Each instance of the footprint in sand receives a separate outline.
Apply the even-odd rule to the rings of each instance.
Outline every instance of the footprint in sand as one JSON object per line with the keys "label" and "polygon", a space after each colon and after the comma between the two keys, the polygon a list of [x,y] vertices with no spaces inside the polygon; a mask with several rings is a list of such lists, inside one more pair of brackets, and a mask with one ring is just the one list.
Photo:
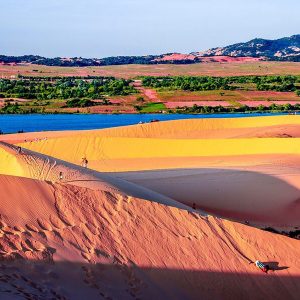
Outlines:
{"label": "footprint in sand", "polygon": [[23,227],[19,226],[14,226],[13,228],[17,233],[21,233],[25,232],[25,229]]}
{"label": "footprint in sand", "polygon": [[16,231],[13,229],[7,226],[3,226],[1,230],[6,234],[12,235],[16,234]]}
{"label": "footprint in sand", "polygon": [[94,240],[94,236],[89,230],[87,227],[83,227],[82,230],[82,232],[85,238],[86,238],[89,245],[90,246],[91,246],[95,245]]}
{"label": "footprint in sand", "polygon": [[55,238],[58,238],[62,243],[64,240],[60,232],[56,230],[53,230],[52,233],[54,234]]}
{"label": "footprint in sand", "polygon": [[16,235],[15,235],[13,236],[12,236],[6,239],[6,238],[4,239],[11,248],[16,251],[22,251],[22,247],[21,242],[22,240],[20,236]]}
{"label": "footprint in sand", "polygon": [[108,259],[109,258],[111,258],[109,254],[102,250],[98,249],[94,249],[94,252],[98,257],[101,256]]}
{"label": "footprint in sand", "polygon": [[22,250],[23,252],[32,251],[31,247],[29,247],[25,241],[21,241]]}
{"label": "footprint in sand", "polygon": [[41,219],[37,219],[37,222],[41,229],[47,231],[52,231],[52,229],[53,229],[51,225],[48,221]]}
{"label": "footprint in sand", "polygon": [[9,244],[8,242],[3,239],[0,239],[0,250],[2,254],[10,254],[14,251],[13,250]]}
{"label": "footprint in sand", "polygon": [[90,223],[86,223],[85,225],[90,232],[94,235],[98,235],[99,233],[99,228],[94,224]]}
{"label": "footprint in sand", "polygon": [[90,254],[85,252],[81,252],[82,257],[88,261],[92,260],[91,259],[91,255]]}
{"label": "footprint in sand", "polygon": [[32,232],[37,232],[35,233],[39,232],[39,229],[35,226],[31,224],[27,224],[25,225],[28,230]]}
{"label": "footprint in sand", "polygon": [[[32,241],[27,240],[27,242],[29,246],[31,246],[32,249],[36,251],[41,251],[45,250],[46,247],[41,243],[39,241],[33,240]],[[29,241],[29,244],[28,242]]]}
{"label": "footprint in sand", "polygon": [[58,229],[62,229],[66,227],[65,225],[58,217],[51,215],[50,217],[50,221],[53,226]]}
{"label": "footprint in sand", "polygon": [[0,229],[4,228],[2,227],[7,227],[7,225],[2,219],[0,222]]}
{"label": "footprint in sand", "polygon": [[75,226],[75,221],[71,218],[73,217],[67,216],[61,213],[59,216],[62,222],[64,222],[67,226],[71,226],[71,227]]}

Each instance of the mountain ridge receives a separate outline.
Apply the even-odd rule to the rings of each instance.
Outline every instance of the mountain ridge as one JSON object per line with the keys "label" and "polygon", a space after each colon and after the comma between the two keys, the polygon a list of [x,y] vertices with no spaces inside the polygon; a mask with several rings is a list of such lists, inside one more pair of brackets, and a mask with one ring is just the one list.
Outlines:
{"label": "mountain ridge", "polygon": [[211,62],[238,62],[264,60],[269,61],[287,61],[300,62],[300,34],[273,40],[268,39],[256,38],[244,43],[238,43],[223,47],[212,48],[205,51],[196,52],[192,52],[188,54],[175,53],[169,53],[158,55],[130,56],[120,56],[101,58],[84,58],[80,57],[66,58],[59,57],[49,58],[37,55],[10,56],[4,55],[0,55],[0,64],[22,64],[20,63],[54,66],[81,67],[94,66],[124,65],[129,64],[187,64]]}
{"label": "mountain ridge", "polygon": [[223,47],[219,47],[210,49],[202,52],[198,52],[198,55],[203,56],[218,56],[222,55],[234,57],[242,57],[246,56],[257,57],[265,57],[269,60],[293,60],[299,61],[300,55],[300,34],[287,37],[273,40],[268,39],[256,38],[244,43],[238,43]]}

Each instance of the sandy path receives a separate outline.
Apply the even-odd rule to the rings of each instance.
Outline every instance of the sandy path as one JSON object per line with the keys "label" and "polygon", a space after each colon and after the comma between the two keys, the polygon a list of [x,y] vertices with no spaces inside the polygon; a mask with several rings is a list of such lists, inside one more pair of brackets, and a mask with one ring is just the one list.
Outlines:
{"label": "sandy path", "polygon": [[151,102],[161,102],[161,100],[159,98],[158,94],[155,90],[148,88],[143,87],[142,82],[141,80],[134,80],[133,85],[134,88],[140,92],[143,97],[144,95],[146,99]]}

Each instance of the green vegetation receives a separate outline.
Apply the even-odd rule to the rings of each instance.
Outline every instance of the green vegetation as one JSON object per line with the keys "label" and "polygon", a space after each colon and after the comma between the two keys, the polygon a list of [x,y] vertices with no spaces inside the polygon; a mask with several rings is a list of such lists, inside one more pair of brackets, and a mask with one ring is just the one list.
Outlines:
{"label": "green vegetation", "polygon": [[[155,59],[163,57],[163,55],[158,55],[136,56],[122,56],[102,58],[103,59],[89,58],[75,57],[68,60],[63,59],[59,57],[52,58],[48,58],[34,55],[14,56],[8,56],[0,55],[0,61],[7,63],[21,63],[25,62],[33,64],[48,66],[54,66],[75,67],[98,66],[120,65],[133,64],[152,64],[159,63],[155,61]],[[181,63],[187,63],[191,61],[184,61]]]}
{"label": "green vegetation", "polygon": [[35,99],[41,100],[58,99],[84,98],[95,99],[100,99],[106,96],[127,95],[137,92],[130,84],[131,81],[122,79],[116,79],[112,77],[99,77],[96,79],[89,79],[63,78],[58,79],[44,78],[40,78],[33,80],[32,78],[26,79],[24,76],[21,80],[16,80],[0,79],[0,91],[1,95],[7,98],[12,97],[12,98]]}
{"label": "green vegetation", "polygon": [[144,86],[159,89],[163,88],[171,90],[178,89],[180,90],[191,91],[226,90],[232,90],[253,88],[260,91],[270,91],[287,92],[296,91],[298,94],[300,81],[300,76],[292,76],[242,76],[222,77],[200,76],[195,77],[189,76],[163,77],[153,77],[149,76],[141,78]]}
{"label": "green vegetation", "polygon": [[7,102],[1,110],[2,113],[9,114],[16,114],[21,113],[21,109],[18,103],[11,104],[10,102]]}
{"label": "green vegetation", "polygon": [[257,90],[263,91],[267,91],[271,90],[272,91],[285,92],[292,91],[296,91],[297,88],[296,83],[300,83],[300,76],[264,76],[262,77],[258,77],[256,78]]}
{"label": "green vegetation", "polygon": [[197,114],[220,113],[232,113],[237,112],[235,113],[241,112],[239,113],[256,112],[284,112],[299,111],[300,109],[300,104],[290,105],[292,104],[287,104],[281,105],[273,104],[270,106],[265,106],[261,105],[257,107],[251,107],[244,105],[245,106],[235,107],[227,107],[219,106],[215,107],[207,106],[200,106],[194,105],[193,107],[189,107],[179,108],[175,111],[176,113]]}
{"label": "green vegetation", "polygon": [[148,103],[146,104],[141,106],[137,105],[135,107],[138,112],[143,113],[155,113],[164,111],[166,108],[164,104],[162,103]]}
{"label": "green vegetation", "polygon": [[136,99],[137,102],[144,102],[145,101],[144,97],[140,96],[139,95]]}
{"label": "green vegetation", "polygon": [[[138,113],[159,113],[163,112],[174,113],[213,113],[236,112],[281,112],[300,111],[300,104],[293,105],[292,104],[251,107],[240,105],[245,100],[271,101],[275,103],[279,100],[296,103],[298,98],[291,93],[285,94],[281,92],[293,92],[300,97],[300,76],[239,76],[223,77],[201,76],[151,77],[153,76],[142,77],[142,82],[144,86],[158,90],[156,102],[146,102],[150,99],[142,89],[135,89],[131,80],[119,79],[112,77],[87,76],[83,77],[44,77],[38,76],[27,77],[19,75],[17,79],[0,79],[0,104],[5,106],[0,109],[0,113],[16,114],[37,113],[65,113],[76,112],[73,108],[77,108],[77,113],[109,113],[115,110],[111,107],[98,107],[104,105],[115,106],[117,112],[125,112],[132,111],[133,106]],[[176,109],[167,109],[164,103],[175,102],[196,101],[193,103],[202,103],[207,100],[212,101],[222,100],[217,104],[225,103],[230,103],[231,107],[196,106],[179,108],[182,104]],[[251,93],[254,91],[267,91],[264,93]],[[268,91],[276,91],[280,93],[266,92]],[[99,106],[94,108],[91,106]]]}
{"label": "green vegetation", "polygon": [[144,77],[142,80],[143,85],[147,87],[157,88],[161,88],[178,89],[192,91],[217,90],[222,89],[226,90],[230,89],[229,82],[226,78],[220,77],[210,77],[206,76],[196,77],[180,76],[175,77]]}
{"label": "green vegetation", "polygon": [[85,99],[73,98],[75,99],[71,99],[66,102],[66,106],[69,107],[73,108],[76,107],[89,107],[95,105],[95,102],[94,102],[89,99],[83,98]]}

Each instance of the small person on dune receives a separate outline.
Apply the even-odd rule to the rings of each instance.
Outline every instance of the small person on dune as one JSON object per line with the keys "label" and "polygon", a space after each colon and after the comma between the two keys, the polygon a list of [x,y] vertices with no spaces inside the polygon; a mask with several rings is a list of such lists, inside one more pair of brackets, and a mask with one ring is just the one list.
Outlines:
{"label": "small person on dune", "polygon": [[85,168],[87,168],[88,165],[88,161],[86,157],[82,158],[82,166]]}
{"label": "small person on dune", "polygon": [[256,267],[258,267],[262,272],[267,273],[269,273],[267,272],[271,269],[270,268],[268,265],[264,264],[261,262],[257,260],[255,263]]}
{"label": "small person on dune", "polygon": [[23,149],[19,146],[18,145],[17,150],[18,154],[21,154],[22,150]]}
{"label": "small person on dune", "polygon": [[63,172],[60,171],[59,176],[59,180],[62,180],[63,178]]}

